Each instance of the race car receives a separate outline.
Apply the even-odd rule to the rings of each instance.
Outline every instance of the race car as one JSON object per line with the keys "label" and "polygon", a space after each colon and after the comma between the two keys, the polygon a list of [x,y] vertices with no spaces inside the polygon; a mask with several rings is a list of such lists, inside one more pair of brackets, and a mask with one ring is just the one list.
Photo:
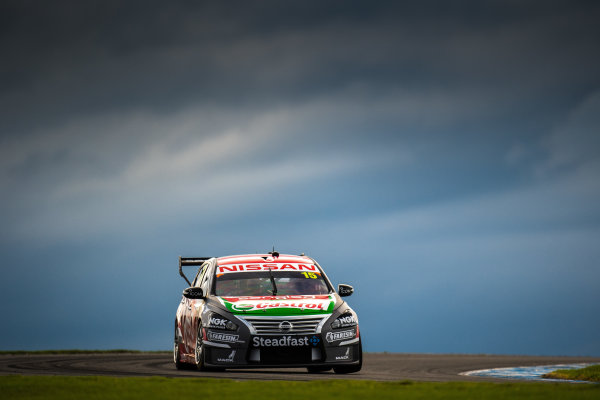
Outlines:
{"label": "race car", "polygon": [[[357,315],[342,298],[351,295],[354,290],[352,286],[340,284],[336,292],[320,265],[311,257],[283,254],[273,251],[265,254],[253,254],[218,257],[179,258],[179,272],[190,287],[185,289],[176,313],[174,339],[174,362],[177,369],[194,366],[200,370],[222,370],[231,368],[306,367],[311,374],[332,370],[339,374],[358,372],[362,365],[362,346]],[[188,266],[199,267],[193,281],[189,281],[182,268]]]}

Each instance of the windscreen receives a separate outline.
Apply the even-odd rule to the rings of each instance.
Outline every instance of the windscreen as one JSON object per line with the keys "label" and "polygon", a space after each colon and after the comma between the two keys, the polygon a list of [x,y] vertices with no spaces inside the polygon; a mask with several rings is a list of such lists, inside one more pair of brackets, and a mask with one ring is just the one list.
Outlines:
{"label": "windscreen", "polygon": [[275,270],[270,272],[268,271],[245,272],[241,272],[221,274],[217,274],[215,282],[215,294],[218,296],[259,296],[282,295],[311,295],[328,294],[329,292],[327,285],[320,272],[296,271],[279,271]]}

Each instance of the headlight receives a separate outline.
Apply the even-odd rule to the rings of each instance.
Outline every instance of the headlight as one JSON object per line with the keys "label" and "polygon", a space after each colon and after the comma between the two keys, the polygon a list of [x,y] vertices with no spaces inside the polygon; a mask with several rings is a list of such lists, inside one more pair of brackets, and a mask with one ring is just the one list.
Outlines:
{"label": "headlight", "polygon": [[238,327],[235,323],[224,317],[216,313],[212,313],[209,319],[208,327],[214,329],[229,330],[234,331],[238,329]]}
{"label": "headlight", "polygon": [[354,326],[358,325],[357,324],[357,320],[355,316],[351,313],[350,312],[346,312],[340,316],[334,321],[330,324],[332,329],[344,328]]}

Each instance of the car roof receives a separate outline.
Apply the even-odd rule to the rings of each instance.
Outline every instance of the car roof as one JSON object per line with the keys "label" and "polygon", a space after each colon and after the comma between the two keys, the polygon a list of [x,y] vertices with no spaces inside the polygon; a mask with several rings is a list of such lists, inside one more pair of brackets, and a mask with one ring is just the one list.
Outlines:
{"label": "car roof", "polygon": [[238,255],[226,256],[217,258],[217,265],[240,264],[246,264],[253,263],[251,264],[272,263],[307,263],[314,264],[315,262],[311,258],[304,256],[281,254],[275,258],[272,254],[254,254]]}

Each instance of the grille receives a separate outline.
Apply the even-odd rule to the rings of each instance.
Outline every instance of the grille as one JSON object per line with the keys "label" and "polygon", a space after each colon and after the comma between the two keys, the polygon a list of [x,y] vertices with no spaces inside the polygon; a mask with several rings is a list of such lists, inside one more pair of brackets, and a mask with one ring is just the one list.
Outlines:
{"label": "grille", "polygon": [[[253,326],[257,334],[312,334],[316,333],[317,327],[319,324],[325,317],[321,315],[317,316],[308,316],[296,319],[289,317],[281,317],[277,318],[269,317],[268,319],[264,318],[250,317],[245,317],[243,318]],[[291,330],[280,330],[279,326],[284,320],[292,324]]]}

